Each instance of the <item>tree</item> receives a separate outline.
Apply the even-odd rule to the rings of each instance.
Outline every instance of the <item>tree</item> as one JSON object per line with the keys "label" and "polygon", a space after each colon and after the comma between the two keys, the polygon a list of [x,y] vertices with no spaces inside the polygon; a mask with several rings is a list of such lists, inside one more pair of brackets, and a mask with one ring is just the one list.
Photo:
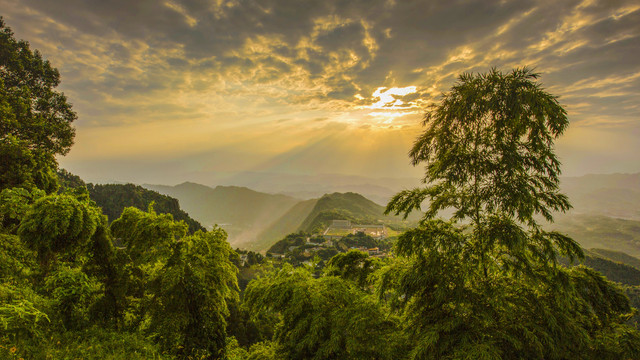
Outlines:
{"label": "tree", "polygon": [[2,102],[3,119],[0,129],[3,139],[10,134],[21,140],[28,141],[30,149],[35,149],[54,154],[67,154],[72,145],[75,132],[71,124],[77,117],[63,93],[53,90],[60,84],[60,76],[58,70],[51,66],[48,60],[43,59],[38,50],[32,52],[27,41],[16,41],[10,28],[6,27],[4,22],[0,17],[0,98]]}
{"label": "tree", "polygon": [[[553,150],[553,142],[569,126],[566,113],[555,97],[545,91],[536,80],[539,75],[523,67],[506,74],[494,69],[486,74],[464,74],[441,101],[428,109],[424,122],[426,129],[417,139],[410,153],[414,165],[425,163],[424,188],[403,191],[392,198],[385,211],[406,215],[427,201],[428,208],[418,228],[407,231],[397,240],[396,251],[400,258],[381,273],[378,292],[403,314],[413,346],[410,356],[417,359],[498,358],[603,358],[604,354],[631,357],[638,355],[638,333],[623,325],[631,310],[621,290],[609,282],[580,267],[568,270],[557,265],[557,257],[583,258],[582,250],[576,242],[560,233],[543,231],[535,216],[551,221],[553,211],[567,211],[570,207],[567,197],[558,191],[560,164]],[[450,221],[435,219],[443,209],[454,209]],[[616,342],[636,344],[630,347],[611,346]],[[621,336],[615,341],[601,341]]]}
{"label": "tree", "polygon": [[37,186],[51,193],[51,179],[55,179],[55,170],[57,166],[54,155],[65,155],[70,150],[75,133],[71,124],[77,117],[63,93],[55,91],[60,82],[59,72],[37,51],[31,51],[28,42],[15,40],[11,31],[0,17],[0,159],[0,170],[1,188],[8,188],[18,186]]}
{"label": "tree", "polygon": [[382,261],[378,258],[370,257],[367,253],[357,250],[350,250],[345,253],[340,253],[332,257],[327,263],[325,270],[325,274],[329,276],[337,276],[352,281],[362,289],[366,289],[370,284],[369,276],[375,271],[379,269],[382,265]]}
{"label": "tree", "polygon": [[302,268],[294,268],[287,264],[271,276],[255,279],[249,285],[245,293],[245,303],[254,314],[278,313],[280,318],[274,337],[274,342],[278,352],[283,359],[398,359],[405,350],[402,335],[397,332],[397,324],[394,317],[387,317],[383,310],[372,297],[357,288],[353,282],[333,276],[326,276],[315,279],[309,271]]}
{"label": "tree", "polygon": [[105,220],[99,208],[95,207],[88,199],[79,199],[71,195],[64,194],[60,195],[50,195],[39,198],[29,209],[22,220],[18,229],[18,234],[28,247],[36,251],[43,271],[47,273],[52,262],[62,255],[66,255],[68,260],[74,260],[78,251],[86,250],[90,240],[99,226],[104,226]]}
{"label": "tree", "polygon": [[183,358],[208,359],[224,358],[226,335],[226,324],[225,317],[228,313],[228,301],[237,300],[237,288],[236,267],[230,260],[233,251],[226,241],[226,233],[219,227],[210,232],[199,231],[172,244],[172,254],[151,284],[153,298],[150,310],[152,331],[158,334],[158,340],[164,349]]}

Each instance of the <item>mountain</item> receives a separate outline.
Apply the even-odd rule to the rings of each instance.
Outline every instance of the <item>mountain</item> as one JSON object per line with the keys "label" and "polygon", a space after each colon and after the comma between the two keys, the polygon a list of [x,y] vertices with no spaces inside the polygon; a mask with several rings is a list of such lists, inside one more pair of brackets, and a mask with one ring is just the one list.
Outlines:
{"label": "mountain", "polygon": [[555,215],[555,223],[544,225],[547,230],[555,230],[568,235],[578,242],[584,248],[595,248],[616,251],[620,251],[635,257],[640,257],[640,221],[614,218],[602,215],[582,214],[577,213],[573,212],[565,214]]}
{"label": "mountain", "polygon": [[600,272],[608,278],[609,280],[632,286],[640,286],[640,269],[630,265],[625,262],[620,262],[610,257],[622,257],[633,262],[640,262],[640,259],[635,258],[620,252],[608,251],[607,256],[603,256],[599,250],[601,249],[592,249],[585,252],[584,266],[585,265],[592,268]]}
{"label": "mountain", "polygon": [[319,198],[303,201],[297,204],[281,217],[270,225],[258,235],[255,242],[247,245],[249,249],[262,252],[289,234],[301,231],[308,232],[316,232],[325,229],[333,219],[343,219],[350,220],[355,223],[382,223],[397,228],[406,228],[414,224],[420,215],[416,213],[405,220],[397,216],[384,215],[384,207],[357,193],[349,192],[345,193],[338,193],[326,194]]}
{"label": "mountain", "polygon": [[301,225],[313,210],[319,199],[311,199],[309,200],[302,201],[295,205],[281,217],[272,223],[260,233],[258,235],[253,243],[247,245],[247,247],[256,251],[263,251],[267,249],[277,241],[283,238],[285,235],[298,232]]}
{"label": "mountain", "polygon": [[593,248],[588,251],[596,256],[606,258],[616,262],[625,264],[626,265],[634,267],[640,271],[640,259],[629,255],[625,253],[616,251],[609,250],[603,249]]}
{"label": "mountain", "polygon": [[75,175],[64,169],[58,169],[57,173],[60,186],[60,193],[69,189],[84,187],[88,190],[90,198],[102,209],[102,213],[106,215],[109,222],[119,218],[125,207],[134,207],[147,212],[150,203],[154,202],[154,210],[158,213],[167,213],[171,214],[175,220],[187,222],[189,232],[193,233],[199,230],[206,230],[201,224],[189,216],[186,212],[181,209],[177,199],[170,197],[134,184],[99,184],[85,183],[79,176]]}
{"label": "mountain", "polygon": [[[384,207],[372,201],[357,193],[350,192],[346,193],[339,193],[327,194],[318,199],[315,205],[310,213],[300,225],[298,230],[310,232],[320,227],[328,225],[327,221],[340,218],[339,212],[346,216],[346,219],[354,221],[361,220],[368,222],[375,222],[388,217],[384,215]],[[321,219],[322,215],[328,213],[335,213],[338,217],[330,216],[326,219]]]}
{"label": "mountain", "polygon": [[177,198],[182,206],[197,220],[207,227],[218,225],[225,229],[229,235],[229,242],[234,246],[242,246],[246,243],[254,241],[258,233],[267,226],[279,218],[300,201],[300,200],[284,195],[276,195],[259,192],[244,187],[230,186],[219,186],[212,188],[194,183],[186,182],[175,186],[153,185],[144,184],[143,187]]}
{"label": "mountain", "polygon": [[222,184],[244,186],[261,192],[285,194],[297,198],[306,200],[320,197],[325,194],[337,192],[343,193],[348,192],[358,193],[379,204],[385,206],[391,197],[400,190],[415,187],[420,184],[419,177],[411,178],[367,177],[350,175],[332,174],[298,175],[283,173],[255,172],[243,172],[231,176],[225,179],[218,180]]}
{"label": "mountain", "polygon": [[185,221],[189,227],[189,232],[192,233],[198,230],[204,230],[204,228],[200,223],[193,219],[184,211],[180,207],[178,200],[151,190],[132,184],[93,184],[90,183],[86,185],[89,192],[90,198],[100,206],[110,222],[118,218],[125,207],[134,207],[146,212],[151,202],[154,202],[154,210],[158,213],[168,213],[172,214],[174,219]]}
{"label": "mountain", "polygon": [[595,175],[587,175],[579,177],[567,177],[561,179],[561,191],[568,195],[571,202],[574,208],[571,212],[577,214],[595,214],[618,218],[634,220],[640,221],[640,180],[640,173],[635,174],[617,174]]}

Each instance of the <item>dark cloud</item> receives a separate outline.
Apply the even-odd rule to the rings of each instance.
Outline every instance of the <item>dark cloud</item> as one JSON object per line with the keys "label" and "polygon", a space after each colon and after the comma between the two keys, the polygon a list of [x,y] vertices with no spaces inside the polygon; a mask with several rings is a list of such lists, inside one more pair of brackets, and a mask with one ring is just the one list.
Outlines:
{"label": "dark cloud", "polygon": [[[266,123],[290,118],[318,125],[317,119],[332,119],[350,110],[367,119],[366,108],[378,100],[371,96],[379,88],[417,87],[415,92],[393,98],[402,100],[416,118],[416,108],[436,99],[454,83],[461,72],[485,71],[493,66],[506,70],[518,66],[536,67],[546,88],[561,97],[575,123],[626,126],[631,133],[639,129],[640,106],[637,102],[640,87],[640,7],[636,0],[530,0],[514,1],[492,0],[409,1],[373,0],[266,0],[262,1],[242,0],[0,0],[0,8],[9,26],[43,52],[62,73],[62,87],[80,114],[79,124],[90,125],[166,121],[197,118],[226,124],[240,122],[242,117]],[[304,111],[323,112],[303,116]],[[396,119],[393,125],[407,125]]]}

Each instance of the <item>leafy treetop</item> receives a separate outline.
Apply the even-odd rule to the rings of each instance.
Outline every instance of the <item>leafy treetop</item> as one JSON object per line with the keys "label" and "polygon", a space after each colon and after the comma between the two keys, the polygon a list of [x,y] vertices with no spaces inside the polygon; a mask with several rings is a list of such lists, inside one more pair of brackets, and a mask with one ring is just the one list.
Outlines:
{"label": "leafy treetop", "polygon": [[534,214],[542,214],[547,220],[552,221],[551,210],[564,211],[570,208],[567,197],[558,192],[560,164],[553,150],[553,142],[569,126],[566,112],[559,104],[556,97],[546,92],[536,80],[540,75],[526,68],[521,68],[506,74],[494,69],[485,74],[463,74],[449,92],[445,93],[441,101],[428,109],[424,119],[426,130],[417,139],[410,152],[410,156],[414,165],[425,163],[426,173],[423,181],[429,185],[423,189],[403,191],[394,197],[387,208],[387,212],[404,213],[417,209],[424,200],[430,201],[426,217],[433,218],[440,210],[451,207],[456,210],[454,218],[459,219],[468,218],[477,223],[488,214],[504,213],[530,225],[535,225]]}

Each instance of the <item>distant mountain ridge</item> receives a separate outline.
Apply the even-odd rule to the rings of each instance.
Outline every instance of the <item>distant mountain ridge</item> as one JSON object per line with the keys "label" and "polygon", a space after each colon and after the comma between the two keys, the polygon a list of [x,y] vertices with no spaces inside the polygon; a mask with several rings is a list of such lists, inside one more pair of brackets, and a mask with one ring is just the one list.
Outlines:
{"label": "distant mountain ridge", "polygon": [[579,177],[566,177],[561,179],[561,191],[567,195],[574,208],[569,213],[601,215],[618,218],[640,221],[640,173],[634,174],[623,174],[587,175]]}
{"label": "distant mountain ridge", "polygon": [[[380,199],[391,195],[403,188],[408,188],[418,185],[417,180],[414,185],[407,179],[370,179],[359,177],[330,177],[329,175],[316,179],[311,176],[288,177],[284,175],[262,174],[254,179],[248,173],[245,178],[235,177],[243,183],[258,187],[261,191],[239,186],[218,186],[214,188],[189,182],[174,186],[156,185],[144,185],[145,187],[176,198],[188,213],[207,227],[220,223],[229,233],[232,245],[254,250],[264,250],[287,234],[301,230],[308,231],[318,224],[318,214],[334,211],[351,213],[354,217],[384,219],[382,204],[362,195],[359,191],[339,193],[332,191],[327,194],[302,201],[291,196],[261,192],[268,189],[300,195],[303,200],[325,189],[358,187],[358,183],[368,183],[372,185],[363,189],[379,191]],[[565,177],[561,179],[561,191],[567,194],[574,208],[566,214],[556,214],[556,222],[547,227],[564,232],[576,239],[583,247],[622,251],[634,256],[640,256],[640,174],[612,174],[608,175],[589,175],[578,177]],[[313,181],[321,182],[326,177],[328,183],[314,189]],[[300,184],[295,184],[296,179],[301,180]]]}
{"label": "distant mountain ridge", "polygon": [[175,186],[145,184],[144,187],[178,199],[183,208],[187,210],[191,216],[200,222],[207,228],[217,224],[227,231],[229,235],[229,240],[234,246],[251,241],[263,228],[277,219],[301,200],[283,195],[262,193],[244,187],[232,186],[218,186],[214,188],[199,184],[186,182]]}
{"label": "distant mountain ridge", "polygon": [[204,227],[181,208],[178,200],[169,196],[132,184],[93,184],[89,183],[86,186],[89,192],[90,198],[100,206],[110,222],[118,218],[121,214],[125,207],[134,207],[147,212],[150,203],[154,203],[154,210],[158,213],[167,213],[172,214],[174,219],[180,221],[185,221],[189,228],[190,234],[199,230],[204,230]]}
{"label": "distant mountain ridge", "polygon": [[384,207],[357,193],[348,192],[346,193],[338,193],[326,194],[319,198],[300,202],[259,234],[253,244],[247,244],[251,249],[263,251],[288,234],[300,231],[311,232],[327,226],[330,219],[344,219],[363,222],[377,222],[381,220],[398,223],[402,221],[399,217],[384,215]]}
{"label": "distant mountain ridge", "polygon": [[268,194],[237,186],[218,186],[214,188],[194,183],[187,182],[174,186],[144,184],[143,187],[178,199],[182,207],[188,211],[191,216],[207,227],[218,224],[229,233],[229,242],[234,246],[256,251],[263,251],[288,234],[299,231],[308,231],[327,225],[328,220],[335,217],[363,222],[377,222],[382,220],[399,223],[403,221],[398,217],[384,215],[384,207],[359,194],[351,192],[326,194],[317,199],[301,200],[281,194]]}

